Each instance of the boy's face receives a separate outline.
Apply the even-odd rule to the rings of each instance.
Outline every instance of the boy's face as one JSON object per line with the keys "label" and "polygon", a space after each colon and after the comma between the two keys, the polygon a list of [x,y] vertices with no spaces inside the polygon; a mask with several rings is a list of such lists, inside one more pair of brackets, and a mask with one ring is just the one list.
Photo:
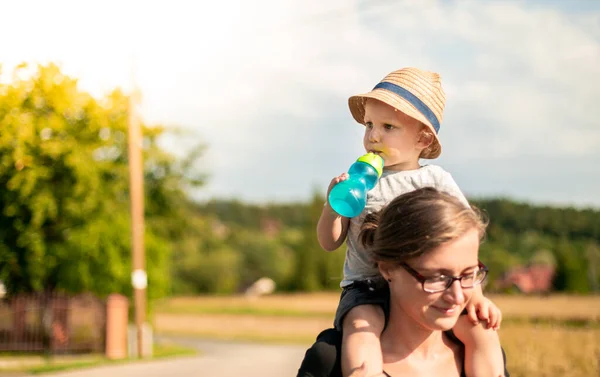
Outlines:
{"label": "boy's face", "polygon": [[374,99],[367,99],[365,106],[365,132],[363,142],[366,151],[378,154],[384,159],[384,166],[390,170],[410,170],[419,168],[419,156],[424,147],[420,140],[421,130],[423,126],[420,122],[384,103]]}

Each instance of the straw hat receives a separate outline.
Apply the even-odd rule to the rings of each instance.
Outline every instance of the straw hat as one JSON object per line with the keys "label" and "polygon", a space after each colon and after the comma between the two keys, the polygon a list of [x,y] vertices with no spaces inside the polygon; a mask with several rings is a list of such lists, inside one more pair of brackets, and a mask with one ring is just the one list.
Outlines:
{"label": "straw hat", "polygon": [[404,68],[388,74],[370,93],[349,97],[349,104],[350,110],[355,120],[360,124],[364,124],[365,104],[367,98],[374,98],[389,105],[426,125],[434,133],[434,140],[430,146],[421,153],[421,158],[430,159],[437,158],[441,153],[441,145],[438,138],[439,129],[442,121],[445,102],[445,94],[442,88],[439,74],[425,71],[415,68]]}

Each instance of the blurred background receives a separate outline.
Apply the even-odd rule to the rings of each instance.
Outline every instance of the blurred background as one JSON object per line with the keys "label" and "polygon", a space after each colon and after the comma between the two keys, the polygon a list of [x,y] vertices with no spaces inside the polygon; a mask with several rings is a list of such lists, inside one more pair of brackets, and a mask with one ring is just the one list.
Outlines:
{"label": "blurred background", "polygon": [[[448,98],[441,129],[442,157],[432,162],[450,171],[469,199],[487,212],[492,223],[480,257],[491,269],[486,289],[505,314],[503,341],[514,376],[589,376],[598,374],[600,355],[600,109],[600,3],[593,1],[484,1],[281,0],[201,2],[173,1],[28,1],[0,3],[0,297],[0,345],[17,327],[13,299],[20,295],[90,295],[101,301],[113,292],[131,298],[132,246],[127,138],[132,108],[143,129],[145,251],[148,280],[148,321],[157,334],[191,334],[201,337],[309,344],[323,327],[329,327],[337,302],[345,248],[326,254],[317,243],[315,229],[329,181],[362,154],[362,126],[353,121],[347,106],[347,97],[368,91],[391,70],[412,66],[439,72]],[[73,339],[74,325],[58,320]],[[213,324],[231,320],[227,333]],[[52,340],[46,339],[43,348],[52,348]]]}

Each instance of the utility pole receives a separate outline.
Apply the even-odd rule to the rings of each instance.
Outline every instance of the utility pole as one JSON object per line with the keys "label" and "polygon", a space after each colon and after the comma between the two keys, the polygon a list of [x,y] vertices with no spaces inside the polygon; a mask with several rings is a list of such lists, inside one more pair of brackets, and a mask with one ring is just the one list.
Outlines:
{"label": "utility pole", "polygon": [[139,358],[143,357],[143,325],[145,321],[147,276],[145,268],[144,229],[144,200],[143,177],[142,136],[142,132],[137,110],[139,96],[133,75],[132,68],[132,80],[133,88],[129,100],[128,135],[129,174],[130,184],[131,225],[132,237],[132,285],[134,289],[134,301],[135,323],[137,335],[137,352]]}

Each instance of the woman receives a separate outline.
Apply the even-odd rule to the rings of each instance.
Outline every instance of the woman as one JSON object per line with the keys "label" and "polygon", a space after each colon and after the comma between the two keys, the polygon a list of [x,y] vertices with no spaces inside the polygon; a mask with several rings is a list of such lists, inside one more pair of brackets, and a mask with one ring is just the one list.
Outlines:
{"label": "woman", "polygon": [[[391,377],[426,376],[508,376],[497,333],[474,324],[461,314],[474,292],[486,277],[487,268],[478,261],[479,244],[485,233],[486,224],[477,211],[464,205],[455,197],[432,188],[424,188],[397,197],[379,213],[368,215],[362,227],[361,240],[377,263],[383,279],[364,288],[389,295],[389,308],[383,308],[386,312],[386,327],[381,337],[384,371],[374,375]],[[341,334],[334,330],[326,330],[319,335],[316,342],[307,352],[297,376],[341,376],[340,355]],[[373,376],[373,372],[358,370],[351,376]]]}

